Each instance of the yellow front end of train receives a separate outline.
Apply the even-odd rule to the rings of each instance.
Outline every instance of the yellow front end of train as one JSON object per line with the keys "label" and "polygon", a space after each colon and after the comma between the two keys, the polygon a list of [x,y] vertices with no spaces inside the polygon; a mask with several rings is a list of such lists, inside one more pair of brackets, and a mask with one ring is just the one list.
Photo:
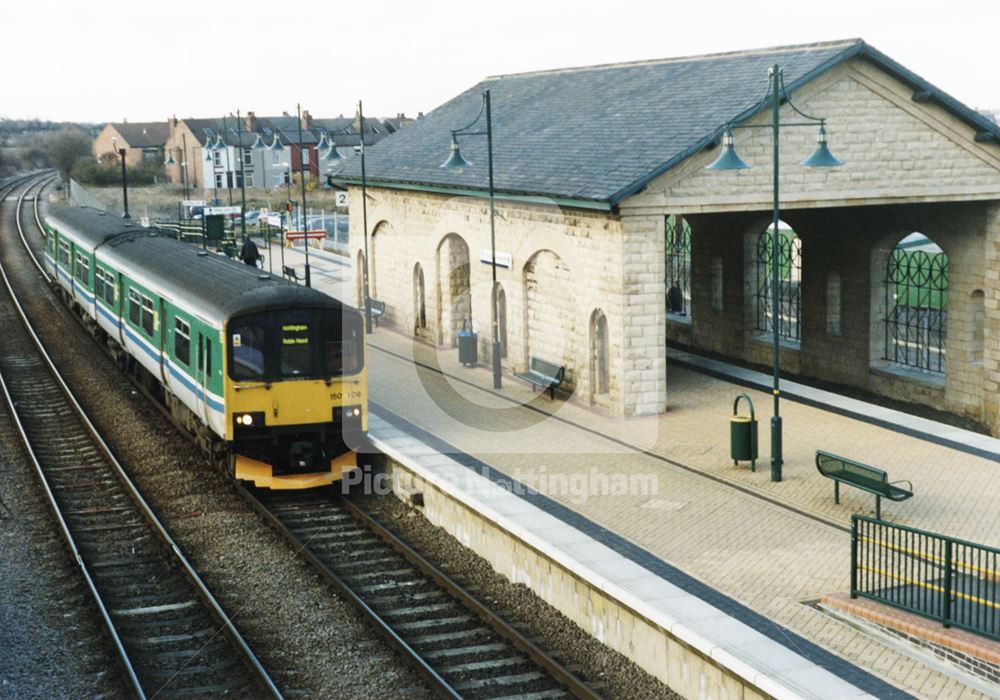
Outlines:
{"label": "yellow front end of train", "polygon": [[345,472],[357,467],[356,451],[364,442],[368,425],[368,404],[364,331],[360,315],[353,310],[299,309],[256,313],[229,320],[224,331],[227,351],[225,373],[226,440],[232,447],[235,477],[269,489],[302,489],[328,485],[340,480]]}

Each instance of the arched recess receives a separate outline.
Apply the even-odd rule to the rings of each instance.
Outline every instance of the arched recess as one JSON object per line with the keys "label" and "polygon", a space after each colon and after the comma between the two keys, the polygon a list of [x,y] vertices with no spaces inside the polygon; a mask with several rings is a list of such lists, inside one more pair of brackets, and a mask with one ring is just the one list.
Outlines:
{"label": "arched recess", "polygon": [[913,232],[900,240],[888,255],[882,278],[885,291],[884,340],[883,359],[895,365],[920,370],[941,373],[945,371],[948,307],[948,257],[938,245],[922,233]]}
{"label": "arched recess", "polygon": [[355,272],[357,308],[362,310],[364,306],[364,287],[365,259],[364,252],[359,249],[356,262]]}
{"label": "arched recess", "polygon": [[596,397],[609,393],[610,375],[607,319],[602,309],[595,309],[591,314],[589,326],[590,330],[590,388],[591,404],[595,401]]}
{"label": "arched recess", "polygon": [[469,246],[462,237],[453,232],[444,237],[438,246],[437,251],[438,342],[443,345],[452,346],[456,345],[456,335],[461,330],[465,317],[472,319]]}
{"label": "arched recess", "polygon": [[523,366],[527,367],[531,356],[536,356],[565,366],[566,370],[562,388],[572,390],[576,385],[580,360],[580,353],[577,347],[577,320],[585,318],[583,310],[576,303],[577,296],[569,265],[554,252],[546,249],[535,252],[525,264],[523,269],[524,351]]}
{"label": "arched recess", "polygon": [[[790,226],[779,220],[777,236],[778,250],[777,262],[778,284],[777,296],[778,308],[777,324],[779,336],[795,344],[801,340],[801,294],[802,272],[802,241]],[[774,333],[774,268],[772,264],[774,257],[774,235],[773,224],[759,234],[756,242],[754,302],[754,327],[758,332],[769,335]]]}
{"label": "arched recess", "polygon": [[[392,225],[387,221],[381,221],[373,228],[370,238],[369,252],[370,256],[369,283],[369,293],[371,297],[381,299],[380,291],[384,294],[392,288],[390,264],[390,248],[394,243],[391,236],[392,232]],[[380,285],[380,281],[385,283]]]}
{"label": "arched recess", "polygon": [[982,363],[984,355],[985,331],[985,295],[983,290],[977,289],[972,292],[971,297],[971,314],[972,318],[971,327],[971,342],[970,361],[974,363]]}
{"label": "arched recess", "polygon": [[507,298],[506,293],[501,283],[497,282],[495,289],[495,299],[498,329],[498,338],[500,345],[500,354],[501,358],[506,358],[508,353],[508,333],[507,310]]}
{"label": "arched recess", "polygon": [[413,272],[414,333],[421,336],[427,328],[426,311],[425,279],[423,268],[419,262],[414,265]]}

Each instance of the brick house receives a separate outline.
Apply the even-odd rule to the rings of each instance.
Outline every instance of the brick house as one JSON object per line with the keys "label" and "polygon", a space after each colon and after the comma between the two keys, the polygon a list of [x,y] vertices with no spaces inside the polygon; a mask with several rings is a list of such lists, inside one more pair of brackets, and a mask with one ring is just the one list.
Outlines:
{"label": "brick house", "polygon": [[[458,173],[438,168],[448,154],[451,130],[467,124],[480,112],[484,88],[492,93],[497,208],[497,305],[504,371],[522,371],[534,355],[564,364],[574,399],[626,416],[661,413],[669,404],[667,344],[768,366],[774,322],[780,325],[782,366],[790,372],[968,416],[1000,430],[1000,127],[859,39],[828,43],[490,77],[398,132],[367,154],[369,230],[361,231],[361,217],[351,217],[351,250],[360,271],[367,241],[370,293],[388,305],[383,319],[441,346],[451,346],[466,314],[479,334],[481,355],[489,363],[492,295],[485,138],[460,138],[461,152],[473,165]],[[781,132],[781,228],[770,234],[772,183],[770,130],[736,130],[736,148],[752,169],[724,172],[705,169],[718,155],[726,123],[767,126],[773,116],[764,95],[770,68],[777,63],[797,107],[827,119],[830,148],[845,164],[836,168],[800,167],[816,146],[816,129],[788,128]],[[767,253],[771,234],[781,236],[780,316],[772,318]],[[340,179],[350,188],[351,206],[360,206],[359,168],[353,163]],[[797,115],[784,103],[780,118],[793,122]]]}
{"label": "brick house", "polygon": [[162,164],[164,159],[164,147],[169,135],[169,125],[165,122],[130,123],[126,121],[119,123],[108,123],[93,141],[92,150],[94,157],[99,159],[107,153],[117,156],[116,149],[126,148],[125,160],[128,166],[135,167],[145,164]]}

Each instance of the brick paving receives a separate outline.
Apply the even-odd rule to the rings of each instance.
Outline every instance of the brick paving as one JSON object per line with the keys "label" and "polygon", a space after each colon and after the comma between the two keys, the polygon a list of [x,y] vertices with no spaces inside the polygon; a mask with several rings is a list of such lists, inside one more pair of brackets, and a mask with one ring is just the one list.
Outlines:
{"label": "brick paving", "polygon": [[[784,400],[785,459],[784,482],[769,482],[768,427],[770,395],[748,390],[760,419],[761,453],[756,474],[746,464],[735,468],[728,455],[728,427],[733,398],[744,390],[727,382],[673,367],[668,370],[668,411],[653,418],[616,419],[577,403],[554,402],[507,376],[501,398],[492,394],[489,369],[461,367],[455,350],[438,349],[388,329],[378,329],[369,340],[370,398],[473,456],[522,481],[764,615],[919,697],[983,698],[982,694],[806,604],[849,588],[849,525],[851,512],[874,514],[874,495],[844,486],[839,507],[833,503],[833,483],[819,475],[813,463],[814,450],[821,448],[886,469],[892,480],[912,480],[916,496],[902,503],[882,502],[883,519],[993,545],[1000,545],[1000,511],[994,504],[996,463],[852,419]],[[315,286],[346,299],[354,298],[350,270],[312,255]],[[630,491],[617,493],[614,479],[640,479]],[[301,265],[301,254],[286,250],[286,262]]]}

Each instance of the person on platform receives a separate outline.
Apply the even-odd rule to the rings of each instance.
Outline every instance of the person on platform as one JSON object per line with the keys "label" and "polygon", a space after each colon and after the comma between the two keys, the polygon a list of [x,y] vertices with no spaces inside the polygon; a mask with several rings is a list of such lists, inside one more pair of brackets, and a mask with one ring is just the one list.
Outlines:
{"label": "person on platform", "polygon": [[254,241],[248,237],[244,242],[240,252],[240,259],[249,266],[257,267],[258,261],[260,257],[259,251]]}

